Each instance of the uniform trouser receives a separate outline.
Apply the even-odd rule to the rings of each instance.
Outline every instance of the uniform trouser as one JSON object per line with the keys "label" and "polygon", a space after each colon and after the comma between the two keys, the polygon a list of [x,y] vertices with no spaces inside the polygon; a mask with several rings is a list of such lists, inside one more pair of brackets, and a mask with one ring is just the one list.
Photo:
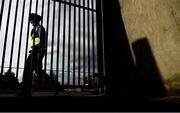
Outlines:
{"label": "uniform trouser", "polygon": [[25,63],[25,66],[23,76],[23,94],[25,95],[29,95],[29,96],[31,95],[32,79],[33,71],[35,71],[38,77],[39,75],[39,73],[42,72],[42,62],[44,55],[44,53],[34,52],[32,53],[30,53]]}

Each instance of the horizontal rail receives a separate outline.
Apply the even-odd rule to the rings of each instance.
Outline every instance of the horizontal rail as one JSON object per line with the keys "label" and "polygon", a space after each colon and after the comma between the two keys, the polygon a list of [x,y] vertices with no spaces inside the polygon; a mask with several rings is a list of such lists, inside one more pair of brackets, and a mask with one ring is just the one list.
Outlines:
{"label": "horizontal rail", "polygon": [[96,10],[88,7],[83,6],[73,3],[65,1],[59,0],[52,0],[58,2],[59,2],[72,6],[77,7],[88,10],[95,12],[96,12]]}

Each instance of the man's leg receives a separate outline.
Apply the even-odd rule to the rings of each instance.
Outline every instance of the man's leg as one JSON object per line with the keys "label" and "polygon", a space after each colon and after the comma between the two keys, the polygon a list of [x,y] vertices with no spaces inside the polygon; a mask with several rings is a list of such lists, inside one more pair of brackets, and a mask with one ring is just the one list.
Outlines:
{"label": "man's leg", "polygon": [[32,80],[32,74],[33,70],[32,65],[32,55],[31,53],[28,57],[28,59],[26,60],[23,76],[23,87],[22,92],[24,96],[31,96],[31,92]]}
{"label": "man's leg", "polygon": [[39,54],[38,58],[38,62],[36,71],[38,79],[38,84],[40,88],[43,84],[43,73],[44,75],[42,68],[42,62],[44,55],[43,54]]}

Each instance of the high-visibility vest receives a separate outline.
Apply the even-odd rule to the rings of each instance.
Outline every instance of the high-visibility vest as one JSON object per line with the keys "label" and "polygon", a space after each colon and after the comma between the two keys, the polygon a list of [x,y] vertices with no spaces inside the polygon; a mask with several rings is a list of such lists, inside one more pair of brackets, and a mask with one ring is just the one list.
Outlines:
{"label": "high-visibility vest", "polygon": [[34,36],[34,32],[30,37],[30,42],[31,46],[34,46],[35,44],[35,46],[40,44],[40,37],[38,36]]}

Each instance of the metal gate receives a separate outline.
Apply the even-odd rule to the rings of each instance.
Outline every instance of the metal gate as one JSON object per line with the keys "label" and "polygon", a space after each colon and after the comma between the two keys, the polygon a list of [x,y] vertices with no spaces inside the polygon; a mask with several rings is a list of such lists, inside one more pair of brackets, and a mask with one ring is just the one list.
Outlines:
{"label": "metal gate", "polygon": [[103,54],[102,37],[101,4],[101,0],[1,0],[0,5],[0,45],[2,46],[0,49],[0,63],[1,75],[8,71],[13,72],[20,82],[22,81],[22,75],[26,58],[27,58],[28,54],[29,47],[28,40],[32,27],[28,21],[29,13],[35,13],[41,15],[43,18],[40,24],[45,27],[47,38],[46,46],[47,45],[46,51],[47,52],[43,60],[43,70],[52,78],[62,86],[66,86],[70,87],[77,86],[81,87],[84,86],[97,86],[98,82],[97,79],[103,76]]}

